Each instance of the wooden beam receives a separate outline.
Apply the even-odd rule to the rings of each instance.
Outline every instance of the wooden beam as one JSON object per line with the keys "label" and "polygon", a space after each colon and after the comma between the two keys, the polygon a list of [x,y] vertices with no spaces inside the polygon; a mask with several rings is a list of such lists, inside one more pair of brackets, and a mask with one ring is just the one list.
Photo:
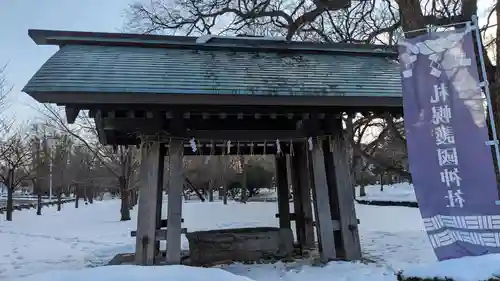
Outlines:
{"label": "wooden beam", "polygon": [[169,264],[181,264],[181,234],[182,212],[182,192],[184,184],[183,165],[183,142],[177,139],[172,139],[169,145],[170,172],[170,182],[168,192],[168,202],[167,207],[168,223],[169,225],[167,229],[167,247],[166,262]]}
{"label": "wooden beam", "polygon": [[343,135],[342,124],[341,119],[328,119],[330,125],[335,133],[333,137],[331,146],[332,150],[331,154],[333,159],[335,178],[336,197],[335,199],[338,205],[340,219],[341,233],[341,237],[346,260],[357,260],[361,259],[362,255],[359,236],[358,226],[354,202],[354,188],[348,162],[346,141]]}
{"label": "wooden beam", "polygon": [[336,258],[335,243],[333,235],[333,225],[331,215],[329,199],[327,182],[324,157],[322,147],[320,141],[316,141],[312,153],[312,160],[314,183],[314,187],[316,194],[317,215],[317,224],[319,229],[318,233],[320,237],[321,241],[320,257],[322,262],[327,262]]}
{"label": "wooden beam", "polygon": [[[160,223],[160,228],[164,228],[168,226],[168,219],[162,219]],[[184,219],[182,217],[181,222],[184,223]]]}
{"label": "wooden beam", "polygon": [[[324,155],[328,189],[328,196],[330,204],[331,218],[333,220],[340,220],[340,216],[338,204],[337,199],[336,183],[336,179],[334,163],[331,151],[330,143],[327,138],[322,141],[322,146]],[[345,253],[343,245],[340,231],[334,231],[336,230],[340,230],[340,228],[334,230],[333,234],[335,241],[336,251],[337,257],[341,258],[345,258]]]}
{"label": "wooden beam", "polygon": [[300,199],[301,195],[299,190],[300,188],[300,184],[298,176],[295,174],[294,163],[295,159],[293,159],[293,155],[290,153],[285,155],[287,163],[287,177],[289,185],[291,185],[293,194],[292,198],[294,213],[289,213],[290,221],[295,221],[295,228],[296,238],[297,244],[301,246],[300,248],[302,249],[303,241],[304,240],[303,235],[304,229],[303,222],[304,222],[303,218],[303,214],[302,207]]}
{"label": "wooden beam", "polygon": [[300,106],[320,107],[324,106],[339,107],[402,107],[402,97],[356,96],[334,95],[323,96],[287,95],[237,95],[215,94],[178,94],[170,93],[166,94],[158,93],[125,93],[121,92],[113,93],[108,92],[104,93],[70,92],[30,92],[29,94],[38,101],[43,103],[74,104],[135,104],[144,106],[149,104],[156,105],[187,105],[216,106],[246,106],[250,107],[263,106],[279,106],[283,107]]}
{"label": "wooden beam", "polygon": [[200,140],[207,140],[216,139],[223,140],[225,139],[235,141],[265,140],[274,141],[278,138],[286,140],[287,139],[295,139],[300,138],[305,136],[300,131],[294,130],[191,130],[186,133],[185,137],[194,137]]}
{"label": "wooden beam", "polygon": [[65,107],[65,112],[67,121],[69,124],[73,124],[76,120],[80,111],[80,110],[81,109],[69,106],[67,106]]}
{"label": "wooden beam", "polygon": [[98,135],[99,142],[104,145],[106,145],[108,144],[107,139],[107,133],[104,129],[104,123],[102,115],[102,112],[99,110],[97,110],[95,116],[95,122],[96,128]]}
{"label": "wooden beam", "polygon": [[286,159],[285,155],[275,156],[275,162],[277,183],[278,203],[278,208],[280,216],[279,220],[279,224],[280,228],[291,228],[290,218],[289,213],[290,213],[289,200],[289,188],[287,178],[287,166]]}
{"label": "wooden beam", "polygon": [[[167,229],[169,228],[164,228],[160,229],[157,229],[155,233],[156,238],[156,242],[163,241],[165,241],[167,236]],[[137,231],[131,231],[130,235],[132,236],[130,237],[137,237]],[[181,232],[182,234],[186,234],[187,232],[187,228],[181,228]]]}
{"label": "wooden beam", "polygon": [[[340,221],[338,220],[332,220],[333,228],[334,231],[339,231],[340,229]],[[299,219],[300,221],[300,216],[299,216],[295,213],[290,213],[290,221],[295,221],[296,223]],[[275,214],[275,218],[280,218],[280,216],[279,214]],[[312,225],[315,226],[317,225],[315,221],[312,221]]]}
{"label": "wooden beam", "polygon": [[[158,173],[157,188],[157,193],[156,220],[156,228],[157,230],[161,228],[162,221],[162,217],[163,189],[164,183],[165,159],[166,149],[165,145],[161,142],[159,153]],[[155,256],[158,256],[160,252],[160,243],[156,242],[155,249]]]}
{"label": "wooden beam", "polygon": [[304,222],[304,214],[302,206],[301,194],[300,189],[300,181],[298,172],[296,168],[297,159],[290,154],[286,155],[287,159],[287,165],[290,183],[291,183],[293,192],[293,197],[294,213],[290,215],[290,220],[295,220],[296,235],[297,241],[299,245],[303,248],[304,244],[305,229]]}
{"label": "wooden beam", "polygon": [[[258,120],[251,118],[238,119],[237,116],[226,117],[222,119],[214,118],[205,119],[201,116],[191,116],[191,118],[183,120],[184,122],[184,127],[191,130],[249,130],[295,130],[297,120],[284,118],[279,118],[273,119],[269,118]],[[139,130],[141,132],[153,129],[160,131],[161,130],[170,131],[175,125],[173,119],[163,118],[160,116],[156,116],[156,118],[134,117],[135,118],[123,117],[104,117],[105,124],[107,129],[118,129],[127,132],[135,132]]]}
{"label": "wooden beam", "polygon": [[299,189],[304,222],[304,247],[309,248],[313,248],[315,245],[315,235],[313,221],[313,214],[311,198],[311,190],[312,186],[310,168],[310,157],[306,142],[297,143],[294,149],[295,153],[292,162],[294,165],[294,174],[296,174],[299,179]]}
{"label": "wooden beam", "polygon": [[137,264],[144,265],[153,265],[155,256],[155,244],[156,239],[155,235],[157,227],[157,206],[159,169],[160,155],[160,143],[156,142],[144,142],[141,147],[140,187],[139,194],[137,228],[136,247],[136,251],[135,260]]}

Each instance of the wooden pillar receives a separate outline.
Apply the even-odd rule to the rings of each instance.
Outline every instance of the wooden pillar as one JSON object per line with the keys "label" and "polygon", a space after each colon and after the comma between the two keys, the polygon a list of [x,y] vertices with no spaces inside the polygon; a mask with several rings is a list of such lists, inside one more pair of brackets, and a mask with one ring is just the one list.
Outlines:
{"label": "wooden pillar", "polygon": [[331,218],[334,223],[334,228],[332,234],[334,237],[335,244],[337,257],[341,258],[345,258],[345,253],[341,237],[340,228],[340,215],[337,201],[336,186],[336,179],[334,162],[332,153],[330,143],[328,139],[324,139],[322,143],[323,150],[325,162],[325,166],[327,179],[328,191],[328,195],[330,206]]}
{"label": "wooden pillar", "polygon": [[160,153],[160,143],[147,141],[141,144],[140,187],[139,194],[137,226],[136,245],[136,251],[135,260],[137,264],[144,265],[153,265],[155,256],[156,229],[157,229],[158,188]]}
{"label": "wooden pillar", "polygon": [[291,228],[290,218],[289,197],[289,189],[287,180],[287,176],[286,157],[283,155],[279,156],[276,156],[275,160],[277,183],[278,210],[279,216],[279,224],[280,228]]}
{"label": "wooden pillar", "polygon": [[320,243],[320,257],[322,262],[327,262],[336,258],[335,243],[333,235],[333,228],[334,226],[331,217],[330,204],[329,200],[327,180],[325,166],[325,161],[321,141],[314,141],[314,146],[311,155],[312,166],[315,196],[315,203],[317,210],[316,224],[317,226]]}
{"label": "wooden pillar", "polygon": [[183,141],[178,139],[171,139],[169,150],[170,170],[170,183],[168,192],[167,211],[167,219],[168,223],[167,230],[167,245],[166,262],[169,264],[181,264],[181,246],[182,200],[182,193],[184,184],[183,165],[183,151],[184,153]]}
{"label": "wooden pillar", "polygon": [[[158,169],[159,173],[158,174],[157,200],[156,215],[156,230],[160,230],[162,215],[163,192],[165,168],[165,160],[166,148],[164,143],[160,143],[160,149],[159,153],[160,155]],[[160,252],[160,241],[155,241],[155,256],[159,256]]]}
{"label": "wooden pillar", "polygon": [[[297,189],[293,192],[298,192],[301,210],[302,211],[301,216],[302,220],[301,225],[302,231],[301,244],[303,248],[313,248],[315,245],[314,223],[313,215],[311,197],[311,174],[309,168],[309,163],[307,147],[304,142],[295,145],[294,151],[295,155],[293,157],[292,162],[293,170],[292,175],[294,178],[294,184],[297,180]],[[298,213],[296,209],[294,213]]]}
{"label": "wooden pillar", "polygon": [[359,260],[362,256],[357,221],[354,202],[354,189],[351,174],[349,168],[347,153],[347,145],[343,134],[342,123],[341,119],[330,117],[327,120],[328,131],[332,133],[331,144],[325,144],[329,149],[325,151],[325,159],[327,162],[329,180],[328,181],[330,192],[330,201],[334,206],[332,215],[335,215],[335,219],[339,220],[339,225],[340,231],[337,239],[340,240],[342,252],[342,258],[348,260]]}
{"label": "wooden pillar", "polygon": [[304,213],[302,203],[302,197],[300,185],[300,177],[297,166],[297,160],[295,156],[291,155],[287,155],[287,165],[288,179],[291,183],[293,192],[293,200],[295,219],[295,225],[297,242],[301,249],[304,245],[305,228],[304,217]]}

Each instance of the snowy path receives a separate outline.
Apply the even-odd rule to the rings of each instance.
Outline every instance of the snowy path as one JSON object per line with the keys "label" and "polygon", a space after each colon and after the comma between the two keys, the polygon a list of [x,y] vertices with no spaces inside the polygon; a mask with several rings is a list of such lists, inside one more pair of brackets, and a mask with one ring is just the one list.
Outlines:
{"label": "snowy path", "polygon": [[[74,209],[72,205],[65,205],[62,212],[58,212],[53,208],[44,208],[43,216],[37,217],[34,210],[15,212],[13,222],[5,222],[3,216],[0,220],[0,281],[56,269],[78,269],[90,266],[101,265],[118,253],[133,252],[135,240],[128,235],[136,228],[136,212],[132,212],[133,221],[119,222],[119,200],[96,202],[92,205],[81,205],[79,209]],[[434,255],[422,230],[422,223],[418,209],[399,207],[382,207],[358,205],[357,210],[361,223],[360,228],[363,249],[365,256],[397,269],[410,263],[435,261]],[[188,231],[208,229],[253,226],[276,226],[278,221],[273,217],[277,210],[277,203],[256,202],[247,204],[231,203],[226,206],[219,202],[205,203],[193,201],[184,204],[183,215]],[[283,275],[289,274],[291,265],[231,266],[225,268],[229,271],[251,277],[255,280],[275,280],[269,274]],[[267,278],[263,279],[257,276],[265,269]],[[363,275],[363,270],[344,268]],[[377,268],[382,275],[387,273],[387,268]],[[373,274],[372,269],[366,270],[366,276]],[[183,240],[183,247],[187,249],[187,241]],[[274,268],[273,274],[268,272],[269,267]],[[341,267],[349,267],[349,264],[342,263]],[[376,265],[369,265],[370,269]]]}

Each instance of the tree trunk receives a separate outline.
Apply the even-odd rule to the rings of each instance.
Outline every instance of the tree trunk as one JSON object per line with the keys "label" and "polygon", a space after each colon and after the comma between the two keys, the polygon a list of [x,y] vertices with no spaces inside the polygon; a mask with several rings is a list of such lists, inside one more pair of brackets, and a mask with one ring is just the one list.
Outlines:
{"label": "tree trunk", "polygon": [[[241,202],[246,202],[248,199],[248,188],[247,183],[248,185],[247,176],[247,165],[243,164],[242,178],[241,185],[241,199],[240,197]],[[242,156],[241,158],[243,158]],[[241,161],[243,161],[242,159]]]}
{"label": "tree trunk", "polygon": [[88,202],[91,204],[93,204],[94,194],[94,187],[92,187],[94,186],[90,187],[90,192],[89,190],[90,197],[89,195]]}
{"label": "tree trunk", "polygon": [[384,173],[381,173],[380,176],[380,191],[382,192],[384,189],[384,182],[383,184]]}
{"label": "tree trunk", "polygon": [[75,184],[75,208],[79,208],[79,204],[80,196],[78,188],[78,184]]}
{"label": "tree trunk", "polygon": [[[7,202],[6,219],[8,221],[12,221],[13,211],[13,189],[10,187],[7,190]],[[8,184],[10,185],[10,183]]]}
{"label": "tree trunk", "polygon": [[124,178],[120,176],[119,183],[120,187],[121,203],[121,216],[120,220],[122,221],[126,221],[131,220],[130,211],[130,199],[129,192],[126,187],[126,182]]}
{"label": "tree trunk", "polygon": [[42,196],[40,190],[37,194],[37,209],[36,214],[38,215],[42,215]]}
{"label": "tree trunk", "polygon": [[133,206],[137,206],[138,202],[138,190],[134,190],[133,193]]}
{"label": "tree trunk", "polygon": [[63,188],[59,187],[57,189],[57,211],[61,211],[62,207],[62,189]]}
{"label": "tree trunk", "polygon": [[125,190],[122,190],[121,195],[121,216],[120,220],[122,221],[126,221],[131,220],[130,213],[130,206],[129,195],[129,191]]}
{"label": "tree trunk", "polygon": [[359,191],[359,197],[363,197],[366,196],[365,184],[364,186],[363,182],[360,186]]}
{"label": "tree trunk", "polygon": [[209,202],[213,202],[214,200],[214,193],[213,186],[215,182],[214,180],[210,180],[209,185]]}
{"label": "tree trunk", "polygon": [[135,190],[129,190],[128,192],[129,200],[128,198],[129,204],[129,210],[133,210],[133,209],[137,204],[138,192]]}
{"label": "tree trunk", "polygon": [[14,171],[10,168],[8,172],[7,187],[7,201],[6,220],[8,221],[12,221],[14,204],[13,203],[13,198],[14,188],[13,184],[14,178]]}
{"label": "tree trunk", "polygon": [[128,203],[129,209],[130,210],[132,210],[135,205],[135,201],[136,193],[134,190],[130,190],[128,193],[128,198],[129,196],[128,200],[129,204]]}

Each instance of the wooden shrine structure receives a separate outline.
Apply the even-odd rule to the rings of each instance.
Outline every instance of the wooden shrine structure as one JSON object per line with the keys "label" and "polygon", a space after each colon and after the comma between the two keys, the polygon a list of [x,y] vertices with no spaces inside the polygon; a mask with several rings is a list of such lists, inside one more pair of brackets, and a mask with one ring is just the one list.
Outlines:
{"label": "wooden shrine structure", "polygon": [[[138,145],[141,150],[140,185],[136,250],[136,263],[149,265],[158,262],[158,236],[165,232],[160,231],[164,156],[169,155],[170,175],[166,237],[167,242],[166,263],[178,265],[181,261],[183,162],[183,155],[258,154],[275,154],[278,179],[279,228],[291,228],[290,220],[295,220],[298,243],[304,247],[315,247],[314,226],[317,230],[321,258],[326,261],[339,258],[349,260],[361,259],[361,251],[354,205],[353,184],[349,169],[346,140],[342,128],[342,115],[371,111],[402,113],[402,103],[400,79],[395,50],[382,46],[339,44],[325,44],[240,37],[191,37],[38,30],[30,30],[29,35],[38,45],[56,45],[60,48],[31,79],[23,90],[39,102],[54,103],[65,107],[68,123],[75,122],[79,111],[86,110],[95,121],[101,143],[109,145]],[[290,214],[288,199],[287,163],[291,163],[295,213]],[[195,140],[196,153],[189,143]],[[311,209],[311,190],[314,204]],[[292,161],[285,161],[287,153]],[[316,219],[313,223],[313,208]]]}

